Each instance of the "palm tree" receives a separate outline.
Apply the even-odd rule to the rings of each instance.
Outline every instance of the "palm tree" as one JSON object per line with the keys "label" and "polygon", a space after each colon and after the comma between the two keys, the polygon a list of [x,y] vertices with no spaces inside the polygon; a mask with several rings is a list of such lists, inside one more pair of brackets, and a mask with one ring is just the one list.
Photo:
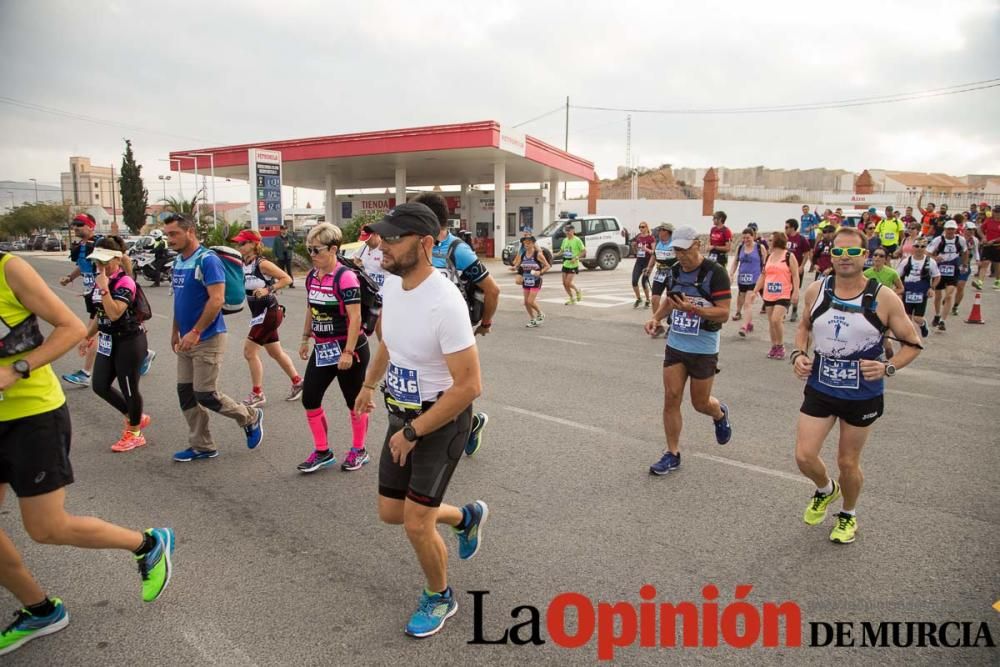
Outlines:
{"label": "palm tree", "polygon": [[193,217],[197,208],[198,200],[203,197],[200,189],[190,201],[172,196],[164,198],[160,200],[163,204],[165,210]]}

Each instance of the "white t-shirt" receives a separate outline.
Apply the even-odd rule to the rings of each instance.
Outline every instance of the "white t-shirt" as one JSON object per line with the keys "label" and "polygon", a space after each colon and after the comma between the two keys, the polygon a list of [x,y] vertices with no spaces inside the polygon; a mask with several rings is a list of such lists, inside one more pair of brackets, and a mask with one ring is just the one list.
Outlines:
{"label": "white t-shirt", "polygon": [[419,406],[420,402],[437,400],[439,394],[452,386],[453,380],[444,357],[476,345],[474,333],[469,324],[468,308],[461,294],[447,278],[435,270],[414,289],[403,290],[402,280],[387,280],[384,285],[381,327],[383,340],[389,352],[390,364],[385,379],[389,392],[397,402],[407,407]]}
{"label": "white t-shirt", "polygon": [[904,280],[904,283],[911,282],[920,282],[925,262],[928,263],[929,274],[931,279],[941,276],[940,271],[935,260],[928,255],[922,261],[912,257],[903,260],[898,269],[901,276],[908,262],[913,262],[909,271]]}
{"label": "white t-shirt", "polygon": [[369,276],[379,285],[380,293],[385,281],[385,273],[381,264],[383,254],[380,248],[371,249],[366,243],[354,252],[353,258],[361,260],[364,271]]}

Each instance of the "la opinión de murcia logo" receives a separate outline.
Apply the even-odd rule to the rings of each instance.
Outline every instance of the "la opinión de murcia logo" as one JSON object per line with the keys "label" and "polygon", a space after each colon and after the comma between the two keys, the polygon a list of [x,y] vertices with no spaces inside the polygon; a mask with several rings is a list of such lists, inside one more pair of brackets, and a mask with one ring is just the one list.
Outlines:
{"label": "la opini\u00f3n de murcia logo", "polygon": [[[581,593],[565,592],[552,598],[543,612],[533,605],[520,605],[511,610],[510,617],[517,622],[507,628],[487,630],[484,626],[484,608],[490,591],[467,591],[473,598],[473,638],[466,643],[473,645],[543,645],[549,642],[566,649],[580,649],[595,642],[598,661],[613,660],[616,649],[636,646],[646,649],[731,647],[798,648],[803,646],[804,629],[801,609],[795,601],[767,602],[757,605],[747,601],[753,585],[736,585],[732,602],[720,604],[718,587],[709,583],[702,590],[703,601],[657,602],[657,590],[651,584],[639,588],[639,601],[596,602]],[[841,647],[902,648],[943,647],[948,648],[995,647],[987,622],[838,621],[832,622],[812,621],[808,625],[808,647]]]}

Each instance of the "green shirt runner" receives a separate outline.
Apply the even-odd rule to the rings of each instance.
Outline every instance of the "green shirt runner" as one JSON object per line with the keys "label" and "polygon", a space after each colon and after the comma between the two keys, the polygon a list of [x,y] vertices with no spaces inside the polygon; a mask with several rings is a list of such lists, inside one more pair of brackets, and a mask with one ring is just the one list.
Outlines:
{"label": "green shirt runner", "polygon": [[585,250],[585,244],[579,237],[575,236],[571,239],[567,237],[562,242],[560,248],[560,252],[563,258],[563,267],[571,269],[579,267],[579,259],[583,254]]}
{"label": "green shirt runner", "polygon": [[874,278],[881,284],[891,289],[894,289],[899,276],[895,269],[887,265],[877,272],[874,267],[864,270],[864,276],[868,278]]}

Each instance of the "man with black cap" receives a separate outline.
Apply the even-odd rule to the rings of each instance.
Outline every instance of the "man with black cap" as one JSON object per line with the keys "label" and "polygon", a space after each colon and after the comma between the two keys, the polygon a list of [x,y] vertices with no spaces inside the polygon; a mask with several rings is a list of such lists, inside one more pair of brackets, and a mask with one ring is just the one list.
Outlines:
{"label": "man with black cap", "polygon": [[381,222],[371,225],[371,232],[382,236],[383,269],[399,278],[385,281],[379,335],[382,344],[370,363],[361,392],[356,399],[355,412],[374,410],[372,394],[380,380],[390,420],[380,459],[378,511],[382,522],[403,525],[427,580],[418,607],[404,629],[409,636],[426,637],[437,633],[457,610],[457,599],[447,581],[447,549],[435,526],[449,524],[458,539],[459,559],[466,560],[478,553],[482,528],[488,517],[487,503],[477,500],[461,508],[441,503],[471,430],[472,402],[481,394],[481,376],[475,336],[468,322],[467,304],[451,282],[434,268],[431,258],[439,227],[435,214],[424,204],[406,203],[391,209]]}

